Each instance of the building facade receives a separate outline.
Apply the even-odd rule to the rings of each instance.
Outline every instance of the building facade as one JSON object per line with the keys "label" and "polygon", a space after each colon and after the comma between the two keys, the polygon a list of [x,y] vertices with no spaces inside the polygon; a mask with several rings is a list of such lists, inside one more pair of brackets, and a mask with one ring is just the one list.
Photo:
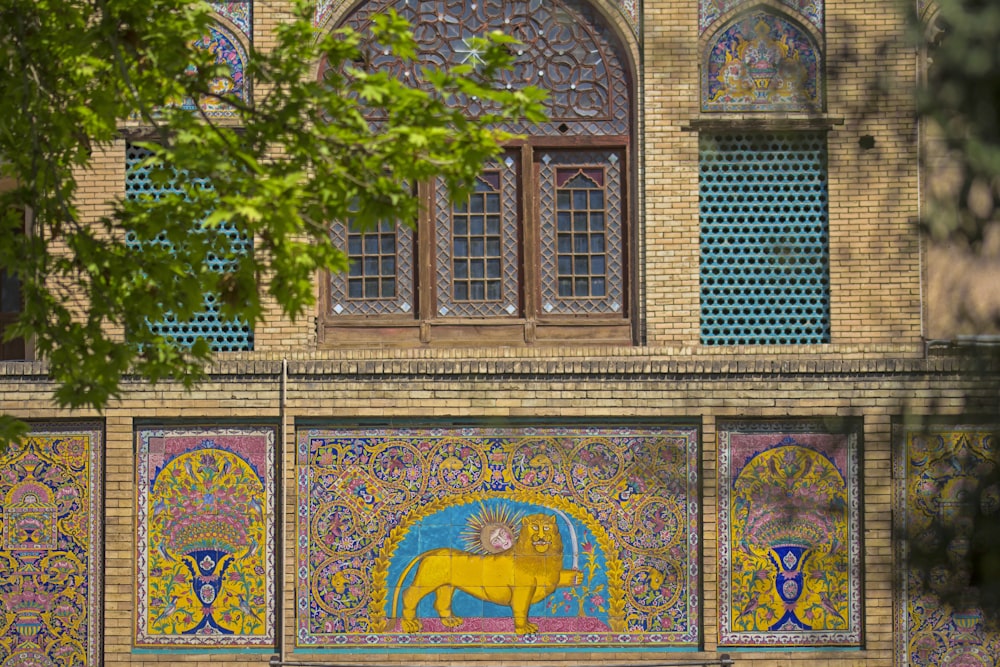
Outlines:
{"label": "building facade", "polygon": [[[468,200],[452,205],[436,183],[418,185],[427,209],[415,226],[362,233],[333,225],[353,264],[347,275],[318,275],[316,317],[284,321],[275,303],[256,330],[221,320],[210,299],[197,321],[156,323],[172,336],[208,338],[219,352],[207,382],[192,391],[127,378],[122,399],[100,414],[56,409],[44,362],[30,359],[31,345],[5,347],[0,369],[0,411],[30,421],[32,435],[0,456],[3,540],[0,550],[0,665],[346,663],[717,663],[722,655],[756,665],[995,667],[1000,643],[980,609],[941,601],[945,583],[968,578],[970,498],[981,500],[980,514],[995,512],[999,363],[947,316],[956,297],[940,286],[955,271],[953,255],[921,238],[920,136],[911,95],[922,66],[900,8],[839,0],[462,0],[325,2],[316,9],[317,28],[366,27],[373,12],[393,6],[416,25],[423,62],[475,62],[466,38],[490,29],[508,30],[525,44],[506,84],[548,87],[550,117],[487,166]],[[219,22],[203,43],[231,67],[227,87],[252,95],[243,73],[250,43],[266,48],[290,7],[278,0],[214,3]],[[109,200],[171,186],[146,179],[127,130],[119,142],[95,149],[95,167],[80,187],[81,208],[96,219]],[[943,524],[952,565],[922,573],[913,557]],[[0,318],[17,311],[16,284],[0,279]],[[419,71],[374,51],[373,64],[419,80]]]}

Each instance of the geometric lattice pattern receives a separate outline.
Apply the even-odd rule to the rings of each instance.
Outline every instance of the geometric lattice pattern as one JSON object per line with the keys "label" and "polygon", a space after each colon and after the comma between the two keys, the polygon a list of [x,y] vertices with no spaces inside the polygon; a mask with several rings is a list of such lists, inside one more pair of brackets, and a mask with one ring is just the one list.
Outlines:
{"label": "geometric lattice pattern", "polygon": [[621,314],[624,297],[623,218],[621,159],[617,151],[577,153],[565,151],[543,151],[538,165],[541,236],[542,306],[544,314]]}
{"label": "geometric lattice pattern", "polygon": [[[621,14],[625,17],[634,33],[638,34],[639,20],[639,4],[638,0],[614,0],[614,3]],[[316,3],[316,9],[314,17],[314,25],[318,27],[323,27],[336,5],[341,4],[338,0],[318,0]]]}
{"label": "geometric lattice pattern", "polygon": [[857,646],[861,639],[861,564],[858,455],[857,429],[833,430],[824,422],[724,422],[719,424],[719,645],[736,646]]}
{"label": "geometric lattice pattern", "polygon": [[[628,77],[624,65],[623,48],[606,21],[586,3],[575,0],[552,0],[546,3],[529,0],[489,0],[473,3],[462,0],[368,0],[351,11],[341,23],[369,36],[373,16],[392,8],[413,25],[417,52],[412,60],[403,60],[381,45],[369,42],[363,45],[369,70],[382,72],[424,88],[424,69],[477,64],[478,54],[468,40],[496,29],[523,42],[515,49],[513,67],[497,75],[499,85],[514,91],[533,84],[549,92],[545,105],[550,120],[533,126],[519,121],[502,125],[503,129],[534,135],[563,136],[625,135],[630,125]],[[463,109],[472,118],[494,110],[475,98],[456,93],[446,103]],[[380,110],[374,109],[368,115],[378,121]]]}
{"label": "geometric lattice pattern", "polygon": [[273,509],[275,428],[267,426],[201,428],[197,427],[145,428],[136,431],[137,526],[135,642],[139,646],[188,646],[195,647],[268,645],[274,642],[274,516]]}
{"label": "geometric lattice pattern", "polygon": [[500,164],[488,164],[477,180],[467,200],[452,204],[442,180],[436,182],[436,272],[437,312],[438,316],[505,317],[517,315],[519,311],[518,276],[519,255],[517,192],[518,162],[508,155]]}
{"label": "geometric lattice pattern", "polygon": [[32,424],[32,431],[0,453],[0,602],[0,663],[9,667],[74,667],[102,664],[103,610],[102,582],[103,526],[103,430],[101,424],[50,424]]}
{"label": "geometric lattice pattern", "polygon": [[[896,664],[900,667],[995,667],[1000,651],[1000,629],[987,624],[987,618],[964,588],[976,585],[972,567],[981,557],[982,549],[992,541],[1000,504],[1000,484],[997,471],[1000,460],[996,439],[1000,424],[921,424],[897,427],[896,502],[900,531],[897,536],[899,577],[896,611]],[[955,605],[942,600],[942,593],[952,592]],[[993,575],[980,572],[978,576],[992,579]],[[928,554],[936,554],[928,564]]]}
{"label": "geometric lattice pattern", "polygon": [[826,343],[830,340],[826,133],[822,132],[704,133],[700,139],[700,225],[701,343],[706,345]]}
{"label": "geometric lattice pattern", "polygon": [[496,647],[537,651],[539,647],[661,650],[665,646],[696,648],[699,642],[698,429],[690,428],[531,428],[302,429],[298,431],[296,645],[306,648],[347,648],[355,650],[454,650]]}
{"label": "geometric lattice pattern", "polygon": [[[221,317],[220,308],[215,295],[204,294],[204,309],[186,321],[178,321],[173,315],[169,315],[159,322],[151,323],[150,327],[155,333],[174,340],[180,345],[191,346],[199,338],[205,339],[213,351],[253,350],[253,331],[245,321],[238,319],[228,320]],[[126,198],[135,200],[150,197],[156,199],[169,194],[177,194],[183,192],[171,182],[155,182],[150,176],[150,169],[139,164],[150,154],[147,150],[129,144],[126,149]],[[222,223],[218,229],[228,236],[233,255],[244,255],[253,252],[253,242],[228,223]],[[234,268],[236,260],[222,257],[210,257],[207,261],[212,270],[224,272]],[[164,234],[156,243],[169,245]],[[134,238],[127,238],[127,243],[137,243]],[[206,182],[203,187],[212,187]],[[199,233],[196,228],[192,233]]]}

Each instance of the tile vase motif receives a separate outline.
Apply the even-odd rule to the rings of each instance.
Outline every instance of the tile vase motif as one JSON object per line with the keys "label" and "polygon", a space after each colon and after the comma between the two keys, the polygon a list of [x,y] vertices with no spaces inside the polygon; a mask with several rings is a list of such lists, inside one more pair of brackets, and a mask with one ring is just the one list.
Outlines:
{"label": "tile vase motif", "polygon": [[860,543],[857,432],[829,432],[822,423],[726,422],[719,424],[719,600],[720,646],[857,646],[861,640]]}
{"label": "tile vase motif", "polygon": [[706,50],[702,71],[702,112],[769,111],[823,111],[824,105],[822,50],[811,34],[796,23],[778,14],[762,10],[756,10],[739,17],[712,36]]}
{"label": "tile vase motif", "polygon": [[697,646],[699,642],[697,432],[695,428],[647,429],[465,429],[336,430],[312,429],[298,431],[298,528],[297,643],[300,648],[368,647],[427,648],[495,646]]}
{"label": "tile vase motif", "polygon": [[6,667],[34,666],[57,667],[95,666],[101,664],[103,481],[103,426],[96,423],[37,423],[26,438],[0,453],[0,522],[2,529],[0,552],[0,663]]}
{"label": "tile vase motif", "polygon": [[141,428],[137,432],[137,489],[136,646],[246,646],[271,645],[274,641],[275,586],[274,579],[274,455],[275,429],[271,427]]}

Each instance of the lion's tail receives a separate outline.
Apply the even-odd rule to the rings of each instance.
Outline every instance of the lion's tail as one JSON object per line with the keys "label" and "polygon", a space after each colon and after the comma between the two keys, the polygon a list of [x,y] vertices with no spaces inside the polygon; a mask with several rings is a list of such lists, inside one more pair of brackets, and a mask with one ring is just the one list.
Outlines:
{"label": "lion's tail", "polygon": [[416,555],[404,569],[399,578],[395,587],[395,591],[393,596],[392,605],[389,611],[389,619],[398,618],[396,614],[399,595],[401,591],[403,583],[412,568],[428,554],[426,552]]}

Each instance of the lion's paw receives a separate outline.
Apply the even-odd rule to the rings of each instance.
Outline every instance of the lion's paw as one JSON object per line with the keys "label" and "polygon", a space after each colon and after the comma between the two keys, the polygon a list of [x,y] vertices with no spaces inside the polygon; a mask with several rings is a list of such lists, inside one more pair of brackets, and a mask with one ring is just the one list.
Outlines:
{"label": "lion's paw", "polygon": [[442,624],[447,627],[456,627],[460,626],[464,623],[464,619],[459,617],[451,616],[449,617],[442,617],[441,620]]}
{"label": "lion's paw", "polygon": [[526,621],[522,626],[516,626],[514,631],[518,634],[533,634],[537,632],[538,626],[530,621]]}
{"label": "lion's paw", "polygon": [[418,632],[422,629],[422,625],[420,620],[416,618],[412,619],[402,619],[401,624],[403,632],[412,633]]}

